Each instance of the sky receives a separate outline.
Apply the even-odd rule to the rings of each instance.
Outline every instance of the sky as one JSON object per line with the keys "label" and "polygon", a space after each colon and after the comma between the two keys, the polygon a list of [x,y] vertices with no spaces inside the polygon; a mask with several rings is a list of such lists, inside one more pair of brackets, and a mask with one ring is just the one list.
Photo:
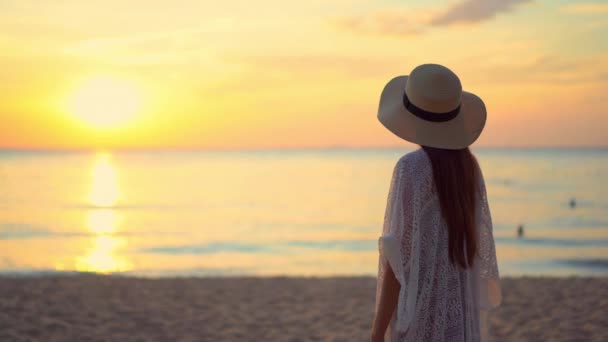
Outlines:
{"label": "sky", "polygon": [[365,1],[361,0],[157,1],[1,0],[0,5],[0,148],[39,149],[197,148],[216,149],[400,146],[404,144],[381,126],[376,119],[380,91],[393,76],[408,74],[417,64],[440,63],[457,72],[465,89],[482,97],[488,110],[487,126],[475,146],[608,146],[608,2],[542,0]]}

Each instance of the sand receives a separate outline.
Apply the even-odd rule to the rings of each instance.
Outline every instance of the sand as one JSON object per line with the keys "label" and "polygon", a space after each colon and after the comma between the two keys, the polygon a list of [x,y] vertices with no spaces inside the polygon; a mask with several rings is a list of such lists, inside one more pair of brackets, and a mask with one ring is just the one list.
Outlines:
{"label": "sand", "polygon": [[[34,278],[0,278],[0,341],[318,341],[368,341],[373,312],[375,279],[362,277],[351,278],[221,278],[141,279],[84,275]],[[608,278],[516,278],[503,280],[504,301],[502,306],[492,314],[490,331],[493,341],[608,341]]]}

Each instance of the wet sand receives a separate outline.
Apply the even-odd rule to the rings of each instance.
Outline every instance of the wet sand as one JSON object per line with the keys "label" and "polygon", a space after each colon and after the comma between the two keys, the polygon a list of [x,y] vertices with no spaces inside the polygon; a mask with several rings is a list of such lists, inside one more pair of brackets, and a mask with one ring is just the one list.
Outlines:
{"label": "wet sand", "polygon": [[[0,278],[0,341],[368,341],[373,312],[376,279],[367,277],[339,278],[204,278],[148,279],[81,275],[72,276],[25,278]],[[608,278],[508,278],[503,280],[504,304],[491,315],[490,333],[493,341],[608,341]]]}

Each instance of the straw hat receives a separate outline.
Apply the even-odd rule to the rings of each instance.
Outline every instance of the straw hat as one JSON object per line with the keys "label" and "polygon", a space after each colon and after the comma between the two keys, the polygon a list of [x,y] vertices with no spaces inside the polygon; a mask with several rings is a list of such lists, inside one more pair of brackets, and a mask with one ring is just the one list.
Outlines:
{"label": "straw hat", "polygon": [[474,94],[463,91],[459,77],[449,69],[443,66],[435,64],[424,64],[415,68],[409,76],[399,76],[391,80],[385,87],[381,95],[378,113],[378,119],[389,130],[404,140],[421,145],[438,148],[449,149],[463,149],[472,144],[479,136],[485,126],[486,118],[486,109],[482,100]]}

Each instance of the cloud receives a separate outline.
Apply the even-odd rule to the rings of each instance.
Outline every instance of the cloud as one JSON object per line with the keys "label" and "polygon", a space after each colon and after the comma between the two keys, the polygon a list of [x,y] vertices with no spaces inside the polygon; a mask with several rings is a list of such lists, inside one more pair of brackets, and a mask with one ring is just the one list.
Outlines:
{"label": "cloud", "polygon": [[568,86],[575,86],[595,84],[606,84],[608,81],[608,72],[604,71],[608,68],[608,53],[594,55],[576,58],[568,58],[563,56],[551,55],[543,55],[522,60],[508,64],[489,65],[477,64],[476,67],[479,72],[477,74],[481,81],[514,84],[534,84]]}
{"label": "cloud", "polygon": [[398,9],[379,11],[359,16],[343,17],[336,21],[337,26],[347,31],[358,33],[367,33],[404,36],[422,34],[430,27],[448,26],[465,23],[477,23],[492,19],[501,13],[511,11],[523,4],[531,2],[534,0],[462,0],[451,5],[445,9],[426,10]]}
{"label": "cloud", "polygon": [[402,36],[415,35],[423,33],[429,15],[424,15],[420,13],[416,16],[411,16],[411,11],[401,10],[394,10],[390,11],[379,11],[366,15],[345,17],[341,18],[336,21],[337,26],[347,31],[358,33],[370,33],[386,35],[397,35]]}
{"label": "cloud", "polygon": [[565,5],[560,8],[562,12],[580,14],[604,14],[608,13],[608,4],[604,3],[579,3],[575,4],[571,4]]}
{"label": "cloud", "polygon": [[431,20],[429,24],[436,26],[446,26],[459,23],[473,23],[491,19],[500,13],[512,11],[516,7],[525,3],[531,2],[533,0],[465,0],[452,5],[444,12]]}
{"label": "cloud", "polygon": [[277,72],[282,75],[286,73],[297,73],[301,76],[315,74],[315,78],[319,73],[328,74],[345,74],[357,77],[372,77],[392,69],[386,65],[393,65],[398,63],[402,60],[394,57],[361,57],[330,55],[300,55],[296,56],[290,55],[267,55],[263,56],[226,56],[225,61],[229,63],[236,63],[242,66],[249,67],[257,73],[261,70],[265,70],[268,72]]}
{"label": "cloud", "polygon": [[[316,90],[323,89],[334,91],[336,86],[352,85],[357,82],[364,82],[381,80],[393,76],[394,70],[403,64],[403,57],[399,56],[367,57],[328,55],[248,55],[226,54],[221,61],[235,71],[225,75],[216,81],[206,83],[198,91],[208,96],[220,97],[225,96],[232,96],[236,93],[248,97],[252,95],[276,97],[277,92],[283,92],[300,97],[311,92],[310,87],[314,86]],[[291,91],[295,89],[302,91]]]}

